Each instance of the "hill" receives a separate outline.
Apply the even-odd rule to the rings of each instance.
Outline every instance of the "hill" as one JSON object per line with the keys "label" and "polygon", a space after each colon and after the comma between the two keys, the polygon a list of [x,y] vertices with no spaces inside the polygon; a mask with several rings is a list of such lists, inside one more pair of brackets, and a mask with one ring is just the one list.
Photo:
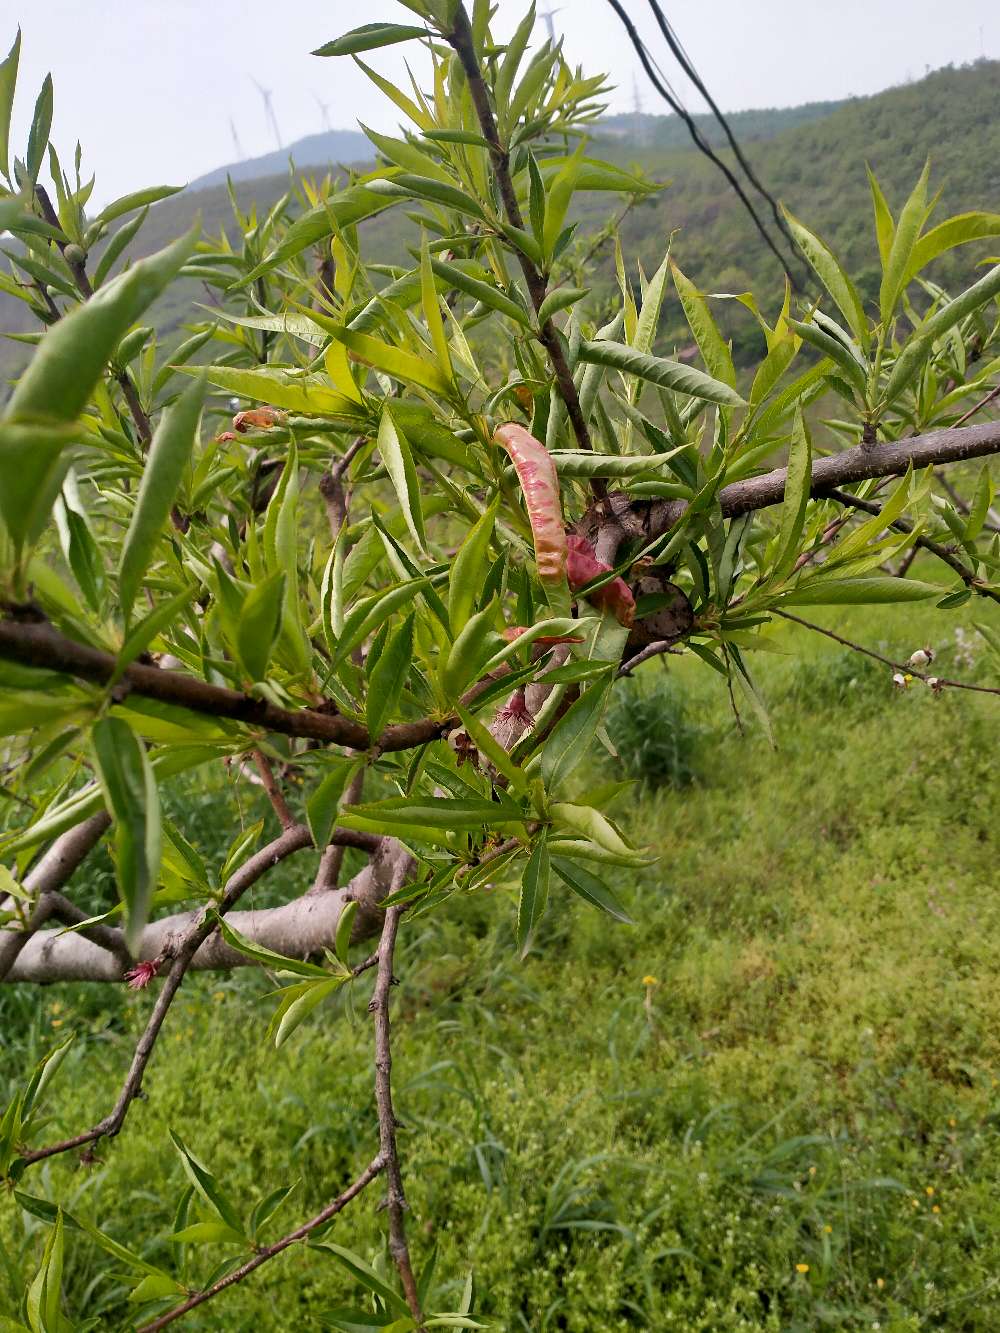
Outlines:
{"label": "hill", "polygon": [[[867,297],[877,293],[878,270],[864,162],[870,161],[892,206],[898,209],[928,157],[932,159],[932,185],[941,192],[940,215],[976,208],[1000,212],[1000,62],[981,60],[967,66],[938,70],[920,81],[864,98],[774,111],[738,113],[732,120],[758,173],[774,194],[822,234],[845,262]],[[670,186],[632,211],[617,230],[629,264],[639,259],[648,273],[657,265],[673,232],[673,252],[687,275],[706,291],[737,293],[750,290],[771,305],[781,291],[781,270],[720,172],[694,149],[680,142],[677,117],[646,117],[651,143],[636,144],[627,130],[630,117],[611,118],[598,129],[601,153],[612,160],[639,167]],[[230,224],[230,206],[222,169],[153,208],[139,238],[138,251],[150,253],[185,230],[197,213],[207,234],[217,233]],[[399,209],[366,223],[369,250],[387,263],[404,257],[408,225]],[[266,164],[280,157],[280,171],[236,180],[237,197],[266,209],[288,188],[287,158],[276,153],[256,161]],[[758,332],[752,317],[734,301],[719,308],[739,361],[757,354]],[[936,277],[946,284],[969,278],[979,257],[996,250],[988,244],[962,248],[939,262]],[[22,304],[0,294],[0,329],[19,333],[34,327]],[[614,280],[608,247],[591,265],[587,283],[597,288]],[[9,376],[24,361],[24,346],[0,342],[0,375]],[[608,195],[593,195],[582,218],[585,227],[600,225],[609,213]],[[687,334],[668,302],[662,336],[665,346]],[[299,167],[306,168],[319,134],[289,148]],[[182,301],[161,314],[163,328],[175,327],[187,316]],[[191,284],[191,300],[201,299],[201,291]]]}
{"label": "hill", "polygon": [[301,168],[365,161],[371,157],[371,144],[361,132],[346,130],[331,130],[299,138],[286,148],[222,166],[191,181],[188,187],[188,191],[199,191],[217,185],[224,186],[228,177],[235,181],[255,180],[264,177],[281,175],[288,171],[290,162]]}

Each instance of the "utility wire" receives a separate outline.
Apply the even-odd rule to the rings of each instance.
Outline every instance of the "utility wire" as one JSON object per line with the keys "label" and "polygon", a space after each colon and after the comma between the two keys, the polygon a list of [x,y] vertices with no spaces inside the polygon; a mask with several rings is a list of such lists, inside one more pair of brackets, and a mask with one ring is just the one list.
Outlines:
{"label": "utility wire", "polygon": [[647,75],[656,90],[686,125],[696,146],[724,175],[743,203],[761,236],[782,267],[795,291],[801,293],[802,289],[786,258],[775,243],[738,179],[730,169],[714,152],[702,135],[695,121],[657,73],[652,59],[627,12],[620,0],[607,0],[623,25]]}
{"label": "utility wire", "polygon": [[704,98],[724,132],[739,163],[755,188],[770,206],[775,222],[791,246],[795,249],[794,240],[775,199],[760,181],[737,140],[727,120],[704,83],[678,37],[663,12],[658,0],[647,0],[663,36],[682,69]]}

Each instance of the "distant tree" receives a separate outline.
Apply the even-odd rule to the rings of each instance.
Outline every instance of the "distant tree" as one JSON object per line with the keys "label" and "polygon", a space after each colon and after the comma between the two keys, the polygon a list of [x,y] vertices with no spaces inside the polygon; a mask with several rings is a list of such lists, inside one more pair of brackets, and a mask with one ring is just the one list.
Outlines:
{"label": "distant tree", "polygon": [[[428,89],[404,91],[361,65],[409,124],[399,137],[371,133],[382,164],[338,187],[315,187],[305,212],[286,197],[265,216],[237,211],[241,244],[186,235],[153,257],[129,264],[129,248],[162,188],[126,196],[91,217],[78,156],[69,176],[49,141],[51,83],[42,88],[23,160],[6,151],[19,48],[0,66],[0,222],[17,241],[15,290],[46,328],[0,419],[0,675],[5,787],[16,815],[2,842],[0,977],[10,984],[91,980],[151,987],[150,1017],[109,1115],[61,1142],[46,1141],[41,1110],[66,1043],[44,1058],[0,1119],[0,1175],[23,1192],[30,1168],[62,1152],[88,1152],[123,1129],[174,997],[190,970],[263,965],[284,980],[270,1027],[277,1045],[343,987],[364,987],[371,971],[378,1137],[367,1162],[321,1213],[272,1242],[262,1237],[285,1187],[247,1214],[176,1135],[189,1183],[172,1240],[232,1247],[192,1292],[166,1259],[156,1263],[24,1192],[19,1200],[53,1226],[22,1316],[32,1330],[68,1329],[60,1288],[64,1244],[98,1243],[132,1276],[126,1324],[158,1330],[243,1279],[295,1242],[318,1235],[373,1180],[385,1178],[390,1269],[379,1273],[343,1247],[326,1247],[366,1292],[367,1308],[335,1315],[331,1327],[473,1327],[471,1290],[460,1311],[431,1313],[409,1254],[390,1082],[390,998],[395,940],[413,912],[447,911],[450,897],[517,874],[516,943],[528,953],[541,917],[567,892],[622,920],[601,868],[647,861],[602,808],[569,798],[567,780],[589,751],[620,680],[668,650],[692,653],[767,725],[749,662],[803,606],[1000,599],[997,522],[989,464],[948,484],[935,469],[1000,453],[1000,423],[967,424],[996,394],[1000,264],[955,297],[921,277],[927,265],[956,246],[997,233],[995,215],[971,213],[931,226],[927,170],[896,218],[871,179],[881,274],[861,294],[828,246],[793,216],[787,222],[816,278],[808,300],[734,293],[757,325],[765,354],[742,380],[706,298],[668,257],[636,285],[619,250],[617,310],[598,328],[585,315],[587,265],[569,211],[581,191],[647,198],[654,184],[587,155],[586,132],[602,108],[603,80],[569,68],[557,44],[529,51],[533,12],[505,45],[494,42],[483,0],[404,0],[420,25],[369,24],[320,48],[318,56],[355,56],[397,42],[421,43],[434,68]],[[219,874],[162,811],[161,794],[183,774],[224,761],[263,787],[279,830],[237,829]],[[216,307],[179,346],[161,349],[148,312],[179,276],[199,277]],[[238,912],[247,891],[285,857],[318,851],[311,887],[278,907]],[[363,253],[363,221],[396,207],[414,220],[410,263],[390,269]],[[103,839],[113,848],[120,900],[109,913],[66,892],[76,869]],[[671,288],[689,325],[692,365],[653,354],[662,305]],[[914,689],[983,688],[935,678],[926,654],[888,667]],[[806,412],[823,397],[837,406],[822,441],[810,439]],[[940,561],[941,583],[903,576],[915,549]],[[221,433],[208,423],[231,397],[248,404]],[[365,867],[341,884],[345,848],[365,854]],[[54,192],[38,180],[47,154]]]}

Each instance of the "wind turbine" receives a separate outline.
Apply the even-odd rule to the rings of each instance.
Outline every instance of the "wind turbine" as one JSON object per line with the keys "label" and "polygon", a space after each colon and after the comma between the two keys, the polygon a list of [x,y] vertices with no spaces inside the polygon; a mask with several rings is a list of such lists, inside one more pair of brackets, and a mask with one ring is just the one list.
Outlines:
{"label": "wind turbine", "polygon": [[557,13],[562,12],[560,8],[544,11],[539,15],[545,23],[548,31],[549,40],[554,46],[556,41],[554,25],[554,18]]}
{"label": "wind turbine", "polygon": [[283,142],[272,104],[272,91],[266,89],[259,84],[256,79],[252,79],[263,100],[266,118],[274,134],[279,150],[283,148]]}
{"label": "wind turbine", "polygon": [[328,131],[332,130],[332,127],[329,114],[329,103],[324,103],[316,94],[312,94],[316,103],[320,111],[324,130]]}
{"label": "wind turbine", "polygon": [[229,125],[236,155],[236,159],[241,162],[245,160],[246,156],[240,141],[239,136],[233,118],[229,117]]}

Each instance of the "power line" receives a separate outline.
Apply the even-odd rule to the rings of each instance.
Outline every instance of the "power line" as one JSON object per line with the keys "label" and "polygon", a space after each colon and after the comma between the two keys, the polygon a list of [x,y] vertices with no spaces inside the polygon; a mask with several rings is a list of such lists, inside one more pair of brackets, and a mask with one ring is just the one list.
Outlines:
{"label": "power line", "polygon": [[609,4],[620,19],[647,75],[656,90],[672,109],[685,123],[696,146],[724,175],[746,208],[763,240],[781,265],[796,292],[801,292],[801,287],[786,258],[775,243],[738,179],[725,163],[717,156],[702,135],[695,121],[669,87],[666,80],[659,75],[654,67],[654,63],[631,19],[620,0],[608,0]]}
{"label": "power line", "polygon": [[663,12],[658,0],[647,0],[663,36],[681,67],[704,98],[724,132],[738,161],[756,190],[769,204],[776,223],[794,249],[794,241],[776,201],[758,178],[738,142],[727,120],[704,83],[678,37]]}

